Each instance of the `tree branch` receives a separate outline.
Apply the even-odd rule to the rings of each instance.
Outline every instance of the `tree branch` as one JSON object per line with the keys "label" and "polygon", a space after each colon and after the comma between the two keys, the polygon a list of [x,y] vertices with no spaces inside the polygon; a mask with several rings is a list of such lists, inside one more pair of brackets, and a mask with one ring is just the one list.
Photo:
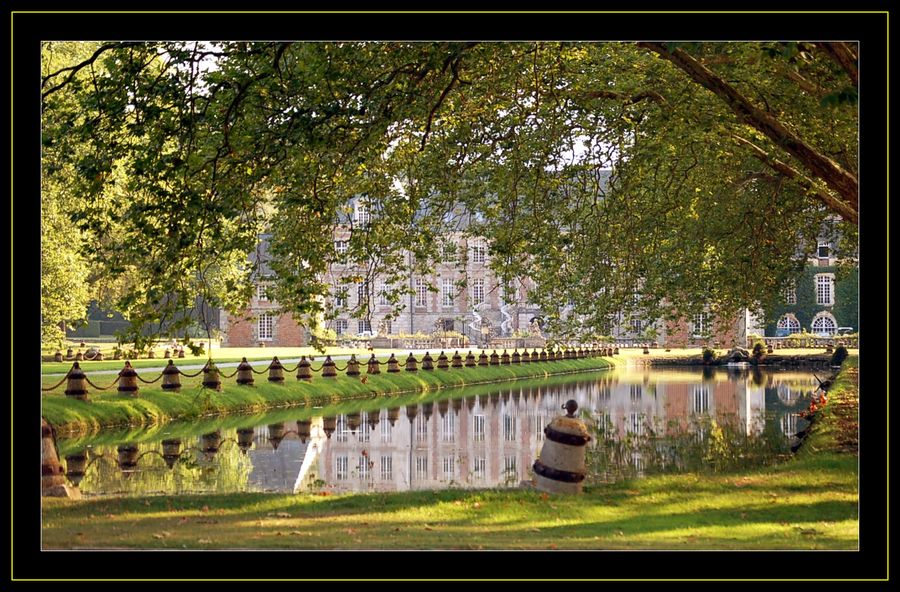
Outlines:
{"label": "tree branch", "polygon": [[842,201],[850,207],[855,215],[858,209],[858,181],[855,175],[846,170],[833,160],[813,148],[771,115],[756,107],[736,89],[681,49],[668,50],[663,43],[640,42],[636,45],[650,50],[672,63],[687,74],[697,83],[711,91],[723,100],[737,116],[740,121],[755,128],[800,161],[809,172],[823,181],[841,197]]}

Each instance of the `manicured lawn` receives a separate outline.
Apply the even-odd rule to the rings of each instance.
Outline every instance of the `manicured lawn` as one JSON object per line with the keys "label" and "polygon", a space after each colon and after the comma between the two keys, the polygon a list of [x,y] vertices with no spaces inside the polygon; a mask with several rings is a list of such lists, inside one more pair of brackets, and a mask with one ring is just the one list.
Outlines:
{"label": "manicured lawn", "polygon": [[[287,372],[284,384],[270,383],[265,375],[256,377],[254,386],[237,385],[234,378],[222,378],[222,390],[218,392],[201,387],[202,376],[182,381],[183,386],[180,393],[164,391],[158,384],[150,385],[139,383],[138,397],[119,393],[114,388],[108,391],[89,390],[90,402],[70,400],[63,393],[65,384],[42,395],[42,416],[62,434],[89,433],[103,428],[155,425],[178,419],[190,419],[229,413],[253,414],[274,408],[305,405],[321,405],[347,399],[373,398],[379,395],[434,390],[477,384],[609,368],[613,363],[606,358],[587,358],[527,364],[411,372],[387,373],[356,378],[342,374],[334,378],[326,379],[315,373],[312,382],[299,381]],[[104,387],[114,380],[115,376],[100,376],[96,385]],[[235,370],[222,371],[229,375]]]}
{"label": "manicured lawn", "polygon": [[551,497],[532,490],[461,490],[408,492],[391,494],[301,495],[240,494],[173,497],[112,498],[93,500],[43,499],[43,544],[45,548],[147,548],[442,549],[858,549],[858,460],[855,443],[858,390],[856,359],[851,359],[829,394],[829,404],[813,424],[811,433],[799,454],[781,465],[724,474],[689,474],[656,476],[586,489],[584,496]]}

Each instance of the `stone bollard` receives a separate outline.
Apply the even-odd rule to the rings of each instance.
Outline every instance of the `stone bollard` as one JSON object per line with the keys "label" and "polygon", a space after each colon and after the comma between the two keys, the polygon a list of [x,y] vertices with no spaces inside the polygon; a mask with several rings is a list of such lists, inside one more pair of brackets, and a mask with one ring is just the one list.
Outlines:
{"label": "stone bollard", "polygon": [[650,353],[648,346],[646,344],[643,346],[643,350],[642,353],[646,355]]}
{"label": "stone bollard", "polygon": [[82,361],[84,360],[84,356],[82,352],[79,349],[75,355],[75,361]]}
{"label": "stone bollard", "polygon": [[475,367],[477,364],[476,359],[474,354],[469,350],[465,359],[465,367]]}
{"label": "stone bollard", "polygon": [[103,353],[102,352],[102,351],[97,350],[97,352],[94,359],[96,361],[104,361],[105,358]]}
{"label": "stone bollard", "polygon": [[178,358],[185,358],[185,354],[184,349],[179,349],[178,354]]}
{"label": "stone bollard", "polygon": [[406,360],[405,370],[408,372],[415,372],[418,370],[417,363],[418,363],[416,359],[411,352],[410,353]]}
{"label": "stone bollard", "polygon": [[151,349],[148,350],[148,359],[155,359],[156,357],[155,350],[151,348]]}
{"label": "stone bollard", "polygon": [[88,401],[87,390],[87,382],[85,373],[81,369],[79,364],[75,361],[67,376],[67,387],[65,391],[66,398],[71,398],[83,401]]}
{"label": "stone bollard", "polygon": [[422,370],[434,370],[433,359],[427,351],[423,358],[422,363]]}
{"label": "stone bollard", "polygon": [[323,362],[322,373],[322,378],[335,378],[337,375],[336,366],[335,362],[331,359],[330,355],[327,355],[325,361]]}
{"label": "stone bollard", "polygon": [[312,381],[311,365],[304,354],[298,363],[297,372],[296,376],[298,380]]}
{"label": "stone bollard", "polygon": [[254,381],[254,375],[252,367],[244,356],[242,360],[237,368],[236,381],[238,385],[253,385]]}
{"label": "stone bollard", "polygon": [[41,496],[81,498],[78,491],[67,485],[63,467],[59,461],[55,439],[55,435],[52,428],[47,421],[42,418],[41,423],[42,440],[41,491]]}
{"label": "stone bollard", "polygon": [[54,361],[57,362],[62,362],[63,360],[63,355],[61,351],[57,350],[54,355]]}
{"label": "stone bollard", "polygon": [[306,420],[297,420],[297,433],[301,443],[305,444],[310,438],[311,434],[311,428],[312,422],[308,419]]}
{"label": "stone bollard", "polygon": [[381,372],[380,367],[380,363],[377,359],[373,353],[368,361],[367,368],[367,374],[380,374]]}
{"label": "stone bollard", "polygon": [[521,355],[520,360],[521,363],[530,363],[531,361],[531,356],[526,348]]}
{"label": "stone bollard", "polygon": [[[546,362],[547,360],[547,354],[546,350],[542,348],[538,356],[538,360],[541,362]],[[533,359],[536,354],[533,354],[532,357]]]}
{"label": "stone bollard", "polygon": [[137,374],[133,367],[131,366],[130,361],[126,360],[124,368],[118,373],[119,379],[117,389],[119,393],[125,393],[137,396],[139,389]]}
{"label": "stone bollard", "polygon": [[68,348],[67,350],[66,357],[65,355],[66,360],[73,360],[74,358],[74,352],[72,348]]}
{"label": "stone bollard", "polygon": [[162,447],[162,452],[164,460],[168,468],[171,470],[182,455],[181,448],[182,443],[180,439],[166,439],[161,441]]}
{"label": "stone bollard", "polygon": [[277,356],[273,356],[273,360],[270,364],[269,369],[268,382],[283,383],[285,379],[284,374],[284,368]]}
{"label": "stone bollard", "polygon": [[388,366],[387,373],[396,373],[400,372],[399,362],[396,359],[394,354],[392,353],[389,358],[387,362]]}
{"label": "stone bollard", "polygon": [[497,354],[496,350],[493,350],[492,354],[490,356],[490,360],[489,365],[494,366],[500,365],[500,358],[499,354]]}
{"label": "stone bollard", "polygon": [[221,383],[219,371],[215,364],[212,360],[209,360],[202,370],[203,376],[202,385],[207,388],[213,389],[217,391],[221,391]]}
{"label": "stone bollard", "polygon": [[163,376],[162,381],[161,388],[165,390],[179,390],[181,387],[180,376],[180,372],[174,364],[173,360],[169,359],[167,366],[162,371]]}
{"label": "stone bollard", "polygon": [[241,428],[237,429],[237,443],[240,450],[243,455],[246,455],[252,447],[254,442],[255,430],[252,428]]}
{"label": "stone bollard", "polygon": [[517,350],[518,349],[514,349],[514,351],[510,357],[510,362],[513,364],[521,364],[522,360],[522,357]]}
{"label": "stone bollard", "polygon": [[349,376],[358,376],[361,374],[360,370],[360,366],[359,362],[355,359],[355,354],[351,354],[351,356],[347,364],[347,368],[346,373]]}
{"label": "stone bollard", "polygon": [[85,453],[83,451],[65,456],[66,466],[65,475],[67,479],[72,486],[77,488],[83,479],[87,468],[88,461]]}
{"label": "stone bollard", "polygon": [[452,357],[451,362],[451,368],[463,368],[463,359],[457,350]]}
{"label": "stone bollard", "polygon": [[619,349],[618,347],[614,347],[612,353],[612,355],[619,355]]}
{"label": "stone bollard", "polygon": [[503,352],[500,357],[500,361],[501,365],[510,365],[511,361],[510,355],[509,355],[505,349],[504,348]]}
{"label": "stone bollard", "polygon": [[489,360],[487,355],[483,349],[481,353],[478,357],[478,360],[477,365],[480,366],[488,366],[489,364]]}
{"label": "stone bollard", "polygon": [[591,439],[584,423],[576,418],[577,402],[569,399],[563,407],[568,414],[556,418],[544,429],[545,441],[538,458],[533,465],[535,483],[538,490],[550,493],[563,493],[576,494],[581,493],[586,472],[585,465],[585,455],[586,445]]}
{"label": "stone bollard", "polygon": [[437,359],[437,368],[440,369],[445,369],[443,370],[449,369],[449,362],[447,357],[443,351],[441,351]]}
{"label": "stone bollard", "polygon": [[164,359],[168,359],[171,358],[171,350],[168,348],[167,347],[164,351]]}

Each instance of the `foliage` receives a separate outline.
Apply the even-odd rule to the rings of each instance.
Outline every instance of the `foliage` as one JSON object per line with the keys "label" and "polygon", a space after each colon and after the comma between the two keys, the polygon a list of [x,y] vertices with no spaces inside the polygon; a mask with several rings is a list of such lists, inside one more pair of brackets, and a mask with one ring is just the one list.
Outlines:
{"label": "foliage", "polygon": [[[760,295],[775,294],[800,270],[795,254],[810,254],[825,220],[841,215],[842,252],[855,255],[857,131],[855,46],[848,44],[736,43],[631,44],[627,43],[274,43],[122,42],[99,45],[86,59],[73,57],[65,68],[45,67],[42,83],[45,141],[76,172],[69,187],[80,198],[70,216],[93,245],[86,254],[102,275],[118,281],[115,303],[136,328],[165,321],[200,297],[210,306],[238,310],[247,304],[255,270],[246,259],[262,229],[270,232],[274,298],[300,321],[312,328],[340,312],[326,304],[335,291],[387,281],[387,299],[397,310],[410,290],[409,273],[432,274],[448,233],[486,237],[492,267],[507,290],[530,276],[538,286],[527,298],[542,309],[545,330],[565,340],[593,332],[609,333],[615,314],[646,318],[687,316],[705,309],[724,316],[742,306],[762,307]],[[368,289],[351,310],[359,319],[372,316]],[[369,222],[352,216],[351,200],[367,205]],[[345,233],[350,246],[343,253],[334,248],[336,233]]]}
{"label": "foliage", "polygon": [[702,351],[702,359],[705,364],[709,364],[716,360],[716,352],[708,347],[704,347]]}
{"label": "foliage", "polygon": [[831,361],[831,366],[841,366],[846,359],[848,358],[849,354],[847,348],[843,345],[839,345],[835,350],[832,356]]}
{"label": "foliage", "polygon": [[[796,289],[796,304],[786,304],[782,293],[774,294],[772,300],[767,306],[765,334],[775,335],[777,322],[783,314],[793,313],[797,319],[804,333],[811,329],[812,320],[818,312],[826,310],[834,316],[840,326],[849,326],[859,330],[859,268],[854,265],[843,265],[841,266],[824,266],[820,267],[806,266],[791,280]],[[833,287],[834,306],[817,305],[816,296],[815,275],[822,273],[833,273],[835,277]],[[812,337],[812,335],[797,334],[789,336],[798,339]]]}

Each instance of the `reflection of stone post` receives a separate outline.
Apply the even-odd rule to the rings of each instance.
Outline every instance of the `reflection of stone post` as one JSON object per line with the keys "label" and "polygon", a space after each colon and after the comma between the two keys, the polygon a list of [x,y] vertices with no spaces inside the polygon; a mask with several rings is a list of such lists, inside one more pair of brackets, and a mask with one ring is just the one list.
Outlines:
{"label": "reflection of stone post", "polygon": [[41,422],[42,432],[42,439],[41,496],[81,498],[78,489],[69,486],[66,482],[63,468],[59,460],[56,448],[55,439],[51,426],[42,418]]}
{"label": "reflection of stone post", "polygon": [[550,493],[581,493],[586,472],[585,465],[585,447],[590,438],[584,423],[576,418],[574,414],[578,406],[574,400],[570,400],[564,405],[568,415],[555,418],[544,430],[546,438],[538,459],[533,466],[536,486],[539,490]]}

